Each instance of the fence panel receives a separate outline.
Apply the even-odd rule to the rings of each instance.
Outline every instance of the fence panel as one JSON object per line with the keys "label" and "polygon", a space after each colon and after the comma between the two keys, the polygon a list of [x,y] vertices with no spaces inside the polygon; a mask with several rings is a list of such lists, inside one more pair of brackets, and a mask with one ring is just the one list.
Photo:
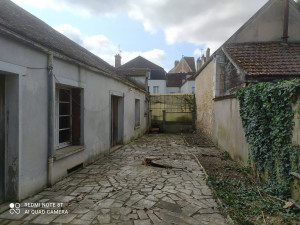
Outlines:
{"label": "fence panel", "polygon": [[190,130],[194,128],[195,114],[196,111],[195,98],[194,94],[154,94],[150,96],[151,123],[152,127],[156,127],[160,128],[160,130],[168,132],[182,132],[186,130]]}

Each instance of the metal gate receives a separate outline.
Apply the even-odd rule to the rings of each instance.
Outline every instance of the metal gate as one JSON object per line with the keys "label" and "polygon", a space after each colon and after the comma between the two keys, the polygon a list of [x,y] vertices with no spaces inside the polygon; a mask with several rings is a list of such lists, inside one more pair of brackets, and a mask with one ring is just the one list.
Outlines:
{"label": "metal gate", "polygon": [[151,94],[150,97],[151,127],[155,128],[159,128],[160,131],[169,132],[173,133],[180,132],[190,131],[194,129],[196,111],[195,94]]}

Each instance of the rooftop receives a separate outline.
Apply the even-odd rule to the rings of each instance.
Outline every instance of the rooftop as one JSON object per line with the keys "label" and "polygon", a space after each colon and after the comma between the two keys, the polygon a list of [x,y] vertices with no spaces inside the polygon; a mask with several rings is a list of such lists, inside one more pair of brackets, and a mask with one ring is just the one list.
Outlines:
{"label": "rooftop", "polygon": [[187,75],[191,75],[194,73],[190,72],[188,73],[169,73],[165,76],[167,76],[167,80],[166,85],[168,87],[181,87],[183,82],[183,80],[185,80],[187,76]]}
{"label": "rooftop", "polygon": [[225,45],[224,50],[238,67],[244,71],[248,75],[252,76],[291,75],[300,75],[300,43],[271,43],[255,43],[233,44]]}
{"label": "rooftop", "polygon": [[118,69],[134,69],[132,68],[139,69],[151,69],[160,70],[164,70],[163,68],[142,57],[143,56],[139,56],[120,66]]}

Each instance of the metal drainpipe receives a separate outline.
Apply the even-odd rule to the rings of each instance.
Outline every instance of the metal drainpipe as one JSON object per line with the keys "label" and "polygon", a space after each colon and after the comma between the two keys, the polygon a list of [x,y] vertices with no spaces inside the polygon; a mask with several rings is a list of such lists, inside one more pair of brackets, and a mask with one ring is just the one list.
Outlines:
{"label": "metal drainpipe", "polygon": [[288,39],[288,33],[289,17],[289,0],[285,0],[284,3],[284,14],[283,29],[283,36],[282,38],[285,43],[287,43]]}
{"label": "metal drainpipe", "polygon": [[54,79],[53,78],[53,55],[49,53],[48,58],[48,146],[47,163],[48,167],[47,176],[47,186],[50,187],[52,186],[52,182],[53,164],[53,159],[54,139],[53,129],[54,121],[54,102],[53,83]]}

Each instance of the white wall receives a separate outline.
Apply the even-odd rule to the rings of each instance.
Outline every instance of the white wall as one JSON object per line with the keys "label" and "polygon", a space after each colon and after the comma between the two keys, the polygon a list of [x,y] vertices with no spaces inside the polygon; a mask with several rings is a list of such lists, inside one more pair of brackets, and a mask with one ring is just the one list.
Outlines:
{"label": "white wall", "polygon": [[[54,58],[54,73],[57,79],[55,83],[60,83],[82,88],[84,101],[84,142],[85,150],[59,160],[54,161],[53,174],[53,179],[55,182],[67,174],[67,170],[80,163],[88,164],[105,154],[109,154],[110,146],[110,101],[112,92],[124,96],[124,125],[123,140],[125,143],[142,134],[147,130],[147,125],[148,117],[144,115],[145,104],[147,104],[145,97],[145,93],[118,81],[74,64],[64,61],[58,58]],[[25,68],[26,74],[22,75],[19,89],[21,98],[19,102],[21,115],[19,125],[21,128],[19,142],[19,185],[19,199],[23,199],[37,192],[46,187],[47,181],[47,154],[48,150],[47,146],[48,138],[47,122],[48,116],[47,111],[47,107],[48,96],[47,91],[48,87],[47,82],[47,54],[41,52],[37,50],[29,48],[0,36],[0,52],[6,54],[0,54],[0,72],[6,68],[1,68],[1,62],[5,62],[12,65],[20,66]],[[140,99],[140,112],[141,124],[139,128],[135,128],[135,99]]]}
{"label": "white wall", "polygon": [[181,93],[193,93],[192,90],[193,87],[195,87],[195,81],[189,80],[185,82],[181,87]]}
{"label": "white wall", "polygon": [[[244,25],[228,40],[228,43],[234,43],[257,42],[278,41],[282,41],[282,34],[284,6],[285,1],[279,0],[275,0],[268,3],[267,7],[259,12],[255,18]],[[292,42],[299,41],[300,37],[300,31],[299,27],[300,19],[300,14],[298,10],[290,3],[289,16],[289,38],[288,40]]]}
{"label": "white wall", "polygon": [[159,88],[159,90],[158,94],[162,94],[167,93],[166,90],[166,80],[148,80],[148,82],[149,90],[150,94],[154,94],[153,89],[154,86],[158,86]]}
{"label": "white wall", "polygon": [[241,118],[239,111],[240,107],[237,99],[233,98],[224,99],[219,101],[214,101],[213,120],[213,134],[212,134],[214,141],[220,149],[229,152],[232,158],[236,160],[245,165],[247,164],[248,156],[249,145],[246,140]]}

